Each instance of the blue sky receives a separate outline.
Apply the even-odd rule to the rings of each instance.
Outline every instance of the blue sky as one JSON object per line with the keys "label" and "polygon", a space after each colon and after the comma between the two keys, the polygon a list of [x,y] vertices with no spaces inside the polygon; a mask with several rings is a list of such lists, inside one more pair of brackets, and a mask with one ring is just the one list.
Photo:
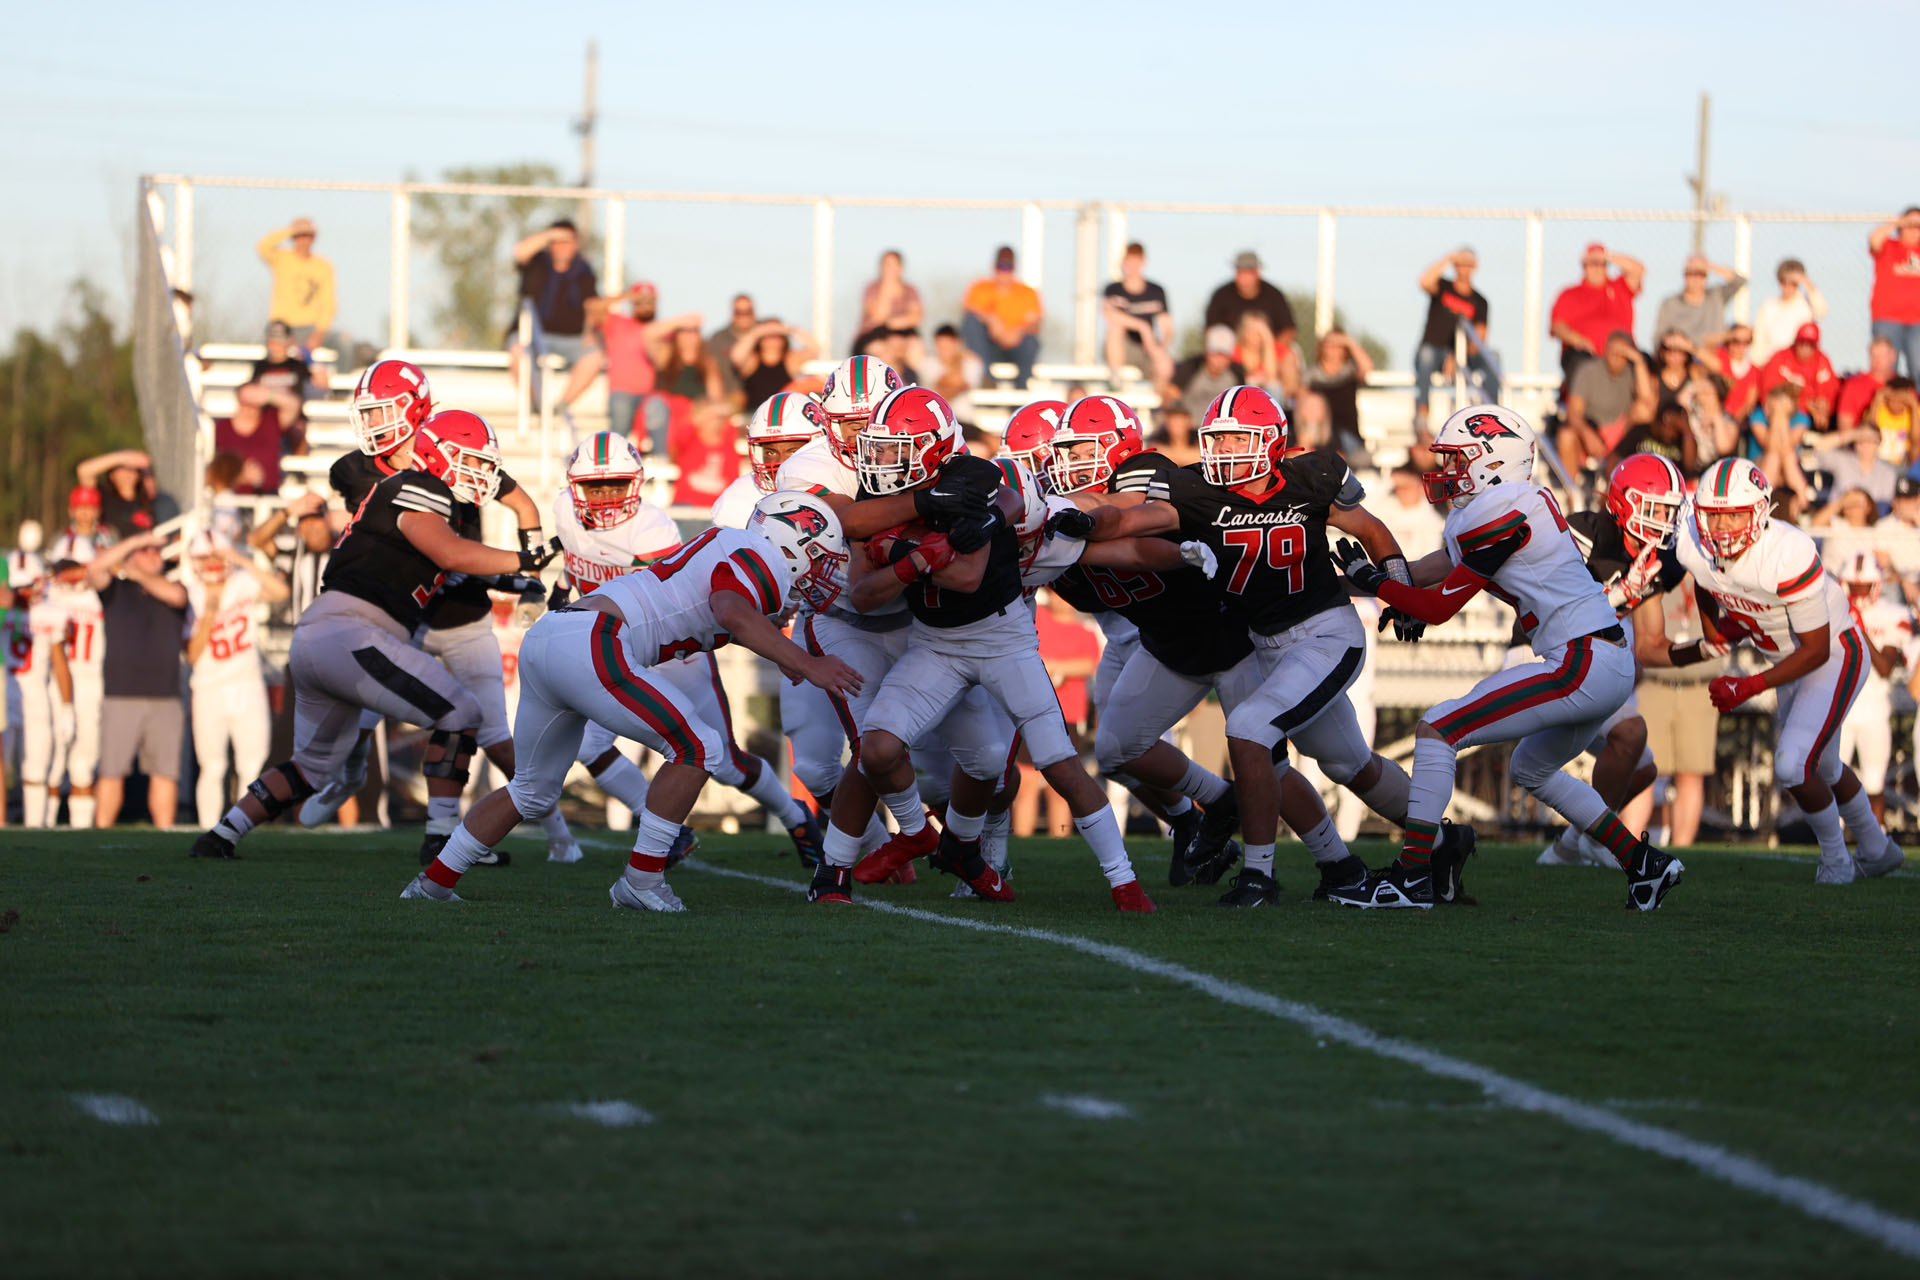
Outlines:
{"label": "blue sky", "polygon": [[[1803,5],[1747,4],[1738,22],[1692,7],[1629,3],[1598,11],[1543,4],[1326,6],[1296,14],[1269,4],[1055,6],[993,3],[933,6],[651,6],[467,4],[450,20],[440,7],[343,3],[302,11],[215,2],[194,7],[37,5],[9,15],[10,73],[0,92],[0,331],[56,318],[70,280],[86,273],[126,296],[135,177],[144,170],[343,179],[434,177],[444,166],[532,159],[575,173],[582,48],[591,35],[601,49],[600,184],[636,188],[917,195],[1655,209],[1684,207],[1698,92],[1714,94],[1713,186],[1741,208],[1878,210],[1920,201],[1920,133],[1907,76],[1872,71],[1870,30],[1905,30],[1898,7],[1841,0],[1820,6],[1821,37]],[[385,319],[385,204],[379,196],[202,195],[199,288],[223,322],[250,325],[266,294],[253,236],[302,211],[321,221],[321,250],[341,265],[344,325],[377,335]],[[731,289],[749,286],[790,319],[805,319],[809,239],[804,213],[636,212],[628,265],[662,282],[665,308],[719,314]],[[1403,360],[1422,310],[1411,279],[1426,261],[1465,239],[1479,247],[1499,344],[1518,356],[1521,237],[1517,224],[1343,223],[1338,297]],[[899,243],[938,311],[1017,229],[1015,215],[845,214],[834,282],[843,317],[878,248]],[[1312,284],[1312,223],[1152,216],[1133,220],[1180,314],[1191,318],[1236,248],[1256,244],[1288,286]],[[1756,261],[1798,251],[1834,299],[1836,340],[1865,333],[1865,228],[1762,229]],[[1680,228],[1554,225],[1547,235],[1548,285],[1571,279],[1580,242],[1595,234],[1649,259],[1651,300],[1678,283]],[[1066,310],[1072,220],[1050,218],[1046,288],[1052,311]],[[1732,251],[1724,229],[1709,245],[1718,258]]]}

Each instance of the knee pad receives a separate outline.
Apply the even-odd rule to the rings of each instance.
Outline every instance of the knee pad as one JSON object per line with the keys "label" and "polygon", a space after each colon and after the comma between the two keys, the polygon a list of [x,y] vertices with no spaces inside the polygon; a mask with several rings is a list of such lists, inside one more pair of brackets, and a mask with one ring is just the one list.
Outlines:
{"label": "knee pad", "polygon": [[464,785],[470,778],[468,763],[477,746],[477,739],[475,733],[460,731],[434,730],[430,736],[430,744],[442,748],[441,759],[423,764],[421,772],[424,777],[451,779]]}
{"label": "knee pad", "polygon": [[1530,793],[1542,786],[1558,771],[1557,767],[1528,751],[1522,746],[1516,746],[1510,761],[1510,774],[1514,783]]}
{"label": "knee pad", "polygon": [[[256,800],[266,812],[266,822],[272,822],[313,794],[315,789],[290,761],[275,766],[248,785],[248,794]],[[289,798],[282,800],[267,787],[267,777],[277,773],[289,788]]]}
{"label": "knee pad", "polygon": [[1094,748],[1095,765],[1099,772],[1125,784],[1127,780],[1121,776],[1125,765],[1131,763],[1131,758],[1123,758],[1123,745],[1103,722],[1096,729]]}

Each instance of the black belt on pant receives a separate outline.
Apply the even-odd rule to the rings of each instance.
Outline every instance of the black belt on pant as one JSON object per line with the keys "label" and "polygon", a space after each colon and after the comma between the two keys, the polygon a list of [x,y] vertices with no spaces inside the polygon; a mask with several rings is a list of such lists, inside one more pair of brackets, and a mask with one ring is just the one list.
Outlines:
{"label": "black belt on pant", "polygon": [[1625,632],[1623,627],[1617,623],[1607,628],[1589,634],[1582,639],[1594,639],[1619,644],[1625,644]]}

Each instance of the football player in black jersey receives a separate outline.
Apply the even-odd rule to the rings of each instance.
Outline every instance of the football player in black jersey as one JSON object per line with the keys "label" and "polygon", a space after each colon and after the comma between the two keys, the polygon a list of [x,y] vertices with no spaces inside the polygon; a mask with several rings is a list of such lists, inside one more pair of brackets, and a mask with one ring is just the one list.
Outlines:
{"label": "football player in black jersey", "polygon": [[[861,863],[861,880],[876,879],[940,847],[940,837],[924,819],[906,745],[947,717],[971,687],[983,687],[1006,712],[1023,736],[1033,763],[1070,804],[1077,828],[1095,852],[1117,907],[1125,912],[1154,910],[1132,869],[1121,834],[1099,784],[1080,766],[1039,650],[1034,620],[1023,599],[1019,537],[1005,510],[995,504],[980,516],[963,516],[920,536],[903,530],[867,540],[868,572],[854,583],[855,604],[868,609],[889,594],[903,594],[914,617],[906,651],[886,675],[860,740],[860,767],[900,825],[900,834]],[[966,454],[950,405],[931,390],[908,386],[883,399],[858,437],[858,467],[863,491],[894,502],[920,488],[977,487],[1000,493],[1005,476],[998,465]],[[956,788],[946,824],[953,851],[935,864],[960,876],[982,897],[1006,902],[1013,894],[978,852],[987,797],[962,797]],[[848,896],[848,826],[865,818],[853,812],[843,824],[836,794],[835,825],[828,838],[828,859],[815,874],[815,900]],[[949,739],[956,756],[980,746],[949,724]],[[1016,496],[1015,521],[1025,510]]]}
{"label": "football player in black jersey", "polygon": [[245,833],[296,806],[339,766],[351,746],[362,707],[433,729],[423,766],[429,793],[429,840],[452,832],[482,712],[474,695],[440,664],[410,645],[410,638],[448,574],[536,574],[553,556],[551,549],[514,552],[491,548],[458,534],[454,522],[458,504],[490,501],[498,476],[498,445],[490,427],[476,415],[454,410],[429,417],[413,436],[413,468],[390,475],[364,497],[329,561],[319,597],[304,612],[296,628],[288,665],[295,689],[294,756],[253,780],[246,796],[192,846],[193,856],[231,858]]}
{"label": "football player in black jersey", "polygon": [[[1262,671],[1262,684],[1228,717],[1227,732],[1247,867],[1236,877],[1228,905],[1259,905],[1277,897],[1271,871],[1285,761],[1274,758],[1288,739],[1389,822],[1404,824],[1410,783],[1405,770],[1369,749],[1346,695],[1366,656],[1363,626],[1327,555],[1327,527],[1351,534],[1396,578],[1410,581],[1404,557],[1386,526],[1359,506],[1364,494],[1345,462],[1329,450],[1293,450],[1285,411],[1269,393],[1243,384],[1224,391],[1211,402],[1199,430],[1202,459],[1197,467],[1168,470],[1158,475],[1146,498],[1111,528],[1116,537],[1168,532],[1209,543],[1221,561],[1217,577],[1228,618],[1248,632]],[[1365,879],[1363,864],[1338,845],[1324,844],[1314,852],[1323,874],[1316,898]],[[1449,826],[1439,859],[1465,858],[1472,832]]]}

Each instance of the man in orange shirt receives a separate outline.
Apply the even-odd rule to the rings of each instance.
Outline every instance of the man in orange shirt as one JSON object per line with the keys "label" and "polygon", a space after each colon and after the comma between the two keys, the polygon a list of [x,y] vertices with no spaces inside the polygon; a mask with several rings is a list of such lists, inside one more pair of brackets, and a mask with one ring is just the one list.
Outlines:
{"label": "man in orange shirt", "polygon": [[972,283],[965,296],[961,334],[965,346],[977,354],[989,366],[996,362],[1012,362],[1018,370],[1014,385],[1022,390],[1028,386],[1038,349],[1038,334],[1043,315],[1040,297],[1034,289],[1014,277],[1015,257],[1011,246],[1001,246],[996,253],[994,274]]}

